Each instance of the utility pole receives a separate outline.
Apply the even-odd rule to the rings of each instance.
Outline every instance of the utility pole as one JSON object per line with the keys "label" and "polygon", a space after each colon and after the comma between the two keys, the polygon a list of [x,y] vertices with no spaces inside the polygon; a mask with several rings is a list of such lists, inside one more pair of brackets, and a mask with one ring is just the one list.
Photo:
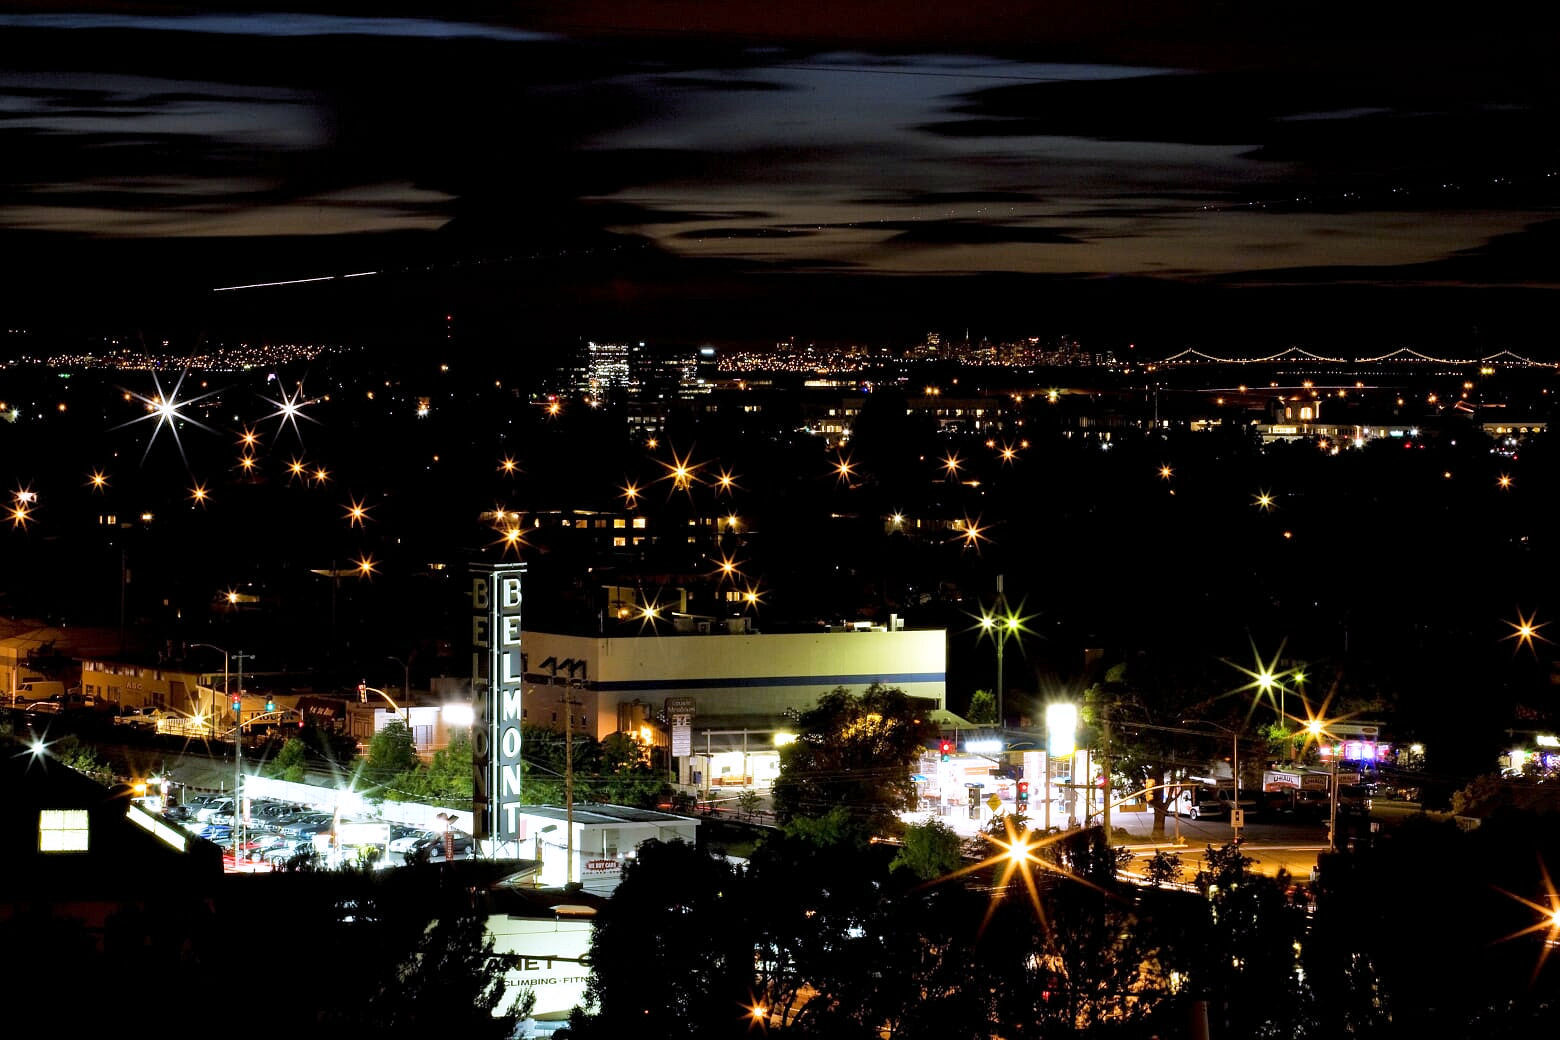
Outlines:
{"label": "utility pole", "polygon": [[566,688],[564,705],[566,709],[565,786],[566,829],[566,885],[573,882],[574,849],[573,834],[573,784],[572,761],[572,708],[580,703],[574,699],[572,689],[573,680],[569,680]]}
{"label": "utility pole", "polygon": [[1330,771],[1329,784],[1331,797],[1330,804],[1329,843],[1329,852],[1336,853],[1337,849],[1336,832],[1338,801],[1338,780],[1337,763],[1339,755],[1337,746],[1335,745],[1330,756]]}
{"label": "utility pole", "polygon": [[243,663],[245,659],[254,656],[240,651],[232,656],[238,661],[237,668],[239,709],[235,714],[235,776],[234,799],[234,825],[231,832],[235,839],[234,850],[235,871],[239,860],[240,851],[244,844],[243,834],[245,818],[241,786],[242,774],[242,709],[243,687]]}
{"label": "utility pole", "polygon": [[1109,846],[1111,837],[1111,812],[1110,755],[1111,734],[1109,710],[1108,706],[1104,715],[1104,751],[1102,767],[1104,784],[1103,825],[1105,844]]}
{"label": "utility pole", "polygon": [[997,663],[996,688],[997,726],[1005,728],[1003,651],[1007,632],[1005,625],[1006,616],[1003,578],[1003,574],[997,574],[996,579],[998,626],[996,638],[996,657]]}

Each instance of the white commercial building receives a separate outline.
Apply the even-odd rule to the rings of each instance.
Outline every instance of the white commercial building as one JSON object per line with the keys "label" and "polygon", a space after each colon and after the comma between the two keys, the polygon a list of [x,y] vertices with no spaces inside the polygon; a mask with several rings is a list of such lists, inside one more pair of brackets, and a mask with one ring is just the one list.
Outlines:
{"label": "white commercial building", "polygon": [[573,810],[573,867],[570,871],[569,815],[562,806],[525,805],[517,815],[521,853],[542,863],[537,880],[543,887],[562,887],[571,880],[582,884],[586,892],[607,895],[618,885],[625,860],[632,859],[639,844],[648,840],[696,842],[698,819],[627,806],[596,804],[576,805]]}
{"label": "white commercial building", "polygon": [[766,786],[778,770],[777,740],[784,741],[788,716],[815,706],[820,696],[840,686],[858,694],[875,683],[900,689],[931,713],[945,708],[947,655],[945,630],[907,630],[896,627],[849,625],[812,632],[786,633],[646,631],[638,636],[579,636],[530,631],[524,637],[525,722],[560,731],[567,727],[601,739],[615,732],[631,733],[646,743],[669,748],[675,756],[679,783],[695,786]]}

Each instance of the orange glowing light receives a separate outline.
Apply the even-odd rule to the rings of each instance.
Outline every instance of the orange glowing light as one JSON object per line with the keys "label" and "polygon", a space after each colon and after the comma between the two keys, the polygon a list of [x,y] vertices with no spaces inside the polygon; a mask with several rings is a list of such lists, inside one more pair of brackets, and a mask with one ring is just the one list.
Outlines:
{"label": "orange glowing light", "polygon": [[329,476],[328,471],[323,467],[319,467],[314,471],[313,478],[317,483],[322,484],[327,483]]}
{"label": "orange glowing light", "polygon": [[197,485],[190,490],[190,496],[194,503],[198,505],[204,506],[209,498],[209,494],[205,485],[197,483]]}
{"label": "orange glowing light", "polygon": [[349,520],[349,527],[359,527],[364,526],[369,511],[363,502],[354,499],[349,503],[344,517]]}
{"label": "orange glowing light", "polygon": [[1536,612],[1525,617],[1519,608],[1517,612],[1518,621],[1505,623],[1513,630],[1503,638],[1515,640],[1514,653],[1525,647],[1536,654],[1535,641],[1552,642],[1538,633],[1541,629],[1547,626],[1549,622],[1536,623]]}
{"label": "orange glowing light", "polygon": [[258,440],[257,434],[251,429],[246,427],[243,431],[238,443],[247,449],[251,449],[257,446]]}
{"label": "orange glowing light", "polygon": [[1513,483],[1512,479],[1509,475],[1503,474],[1497,479],[1498,486],[1502,489],[1509,489]]}
{"label": "orange glowing light", "polygon": [[961,462],[960,457],[955,453],[951,452],[943,458],[942,463],[948,477],[952,477],[957,475],[961,467]]}
{"label": "orange glowing light", "polygon": [[356,568],[360,577],[370,577],[377,572],[378,565],[370,555],[364,555],[355,561]]}
{"label": "orange glowing light", "polygon": [[240,467],[246,472],[252,471],[256,463],[252,455],[245,455],[240,458],[239,463]]}
{"label": "orange glowing light", "polygon": [[512,475],[517,471],[518,467],[517,461],[511,457],[505,457],[501,462],[499,466],[499,470],[507,475]]}
{"label": "orange glowing light", "polygon": [[97,491],[101,490],[107,486],[108,482],[106,475],[100,471],[94,471],[90,474],[89,483],[93,490]]}
{"label": "orange glowing light", "polygon": [[1158,471],[1160,478],[1168,480],[1173,476],[1173,470],[1171,466],[1167,465],[1162,465]]}

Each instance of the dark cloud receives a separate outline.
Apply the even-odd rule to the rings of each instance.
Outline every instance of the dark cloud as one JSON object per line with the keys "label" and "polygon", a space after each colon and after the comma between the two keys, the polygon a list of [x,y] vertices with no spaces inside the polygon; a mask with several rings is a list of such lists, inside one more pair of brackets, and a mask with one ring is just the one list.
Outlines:
{"label": "dark cloud", "polygon": [[1229,284],[1313,284],[1352,283],[1375,284],[1560,287],[1560,220],[1548,220],[1519,231],[1495,236],[1487,244],[1432,261],[1398,265],[1336,265],[1283,268],[1233,274],[1215,280]]}
{"label": "dark cloud", "polygon": [[1030,227],[985,223],[972,220],[916,221],[888,240],[891,245],[908,246],[985,245],[1007,243],[1036,244],[1078,244],[1083,240],[1076,236],[1077,228]]}
{"label": "dark cloud", "polygon": [[917,207],[929,207],[972,204],[1036,204],[1045,200],[1027,191],[987,191],[933,191],[909,193],[891,196],[870,196],[849,200],[852,204],[876,206]]}
{"label": "dark cloud", "polygon": [[795,89],[789,85],[756,79],[727,79],[721,78],[673,75],[658,77],[657,81],[660,85],[670,88],[733,92],[758,92],[789,91]]}
{"label": "dark cloud", "polygon": [[810,229],[770,227],[721,227],[710,229],[691,229],[676,233],[674,238],[682,240],[705,241],[727,239],[784,239],[809,236],[816,233]]}

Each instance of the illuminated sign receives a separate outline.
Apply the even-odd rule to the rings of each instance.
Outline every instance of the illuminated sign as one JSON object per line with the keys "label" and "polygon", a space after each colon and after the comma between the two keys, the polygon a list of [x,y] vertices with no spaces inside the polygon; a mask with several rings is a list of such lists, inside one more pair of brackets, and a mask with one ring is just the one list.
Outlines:
{"label": "illuminated sign", "polygon": [[1560,748],[1560,737],[1553,735],[1536,735],[1536,744],[1541,747]]}
{"label": "illuminated sign", "polygon": [[992,738],[967,740],[964,746],[966,752],[977,754],[1001,753],[1006,749],[1003,740]]}
{"label": "illuminated sign", "polygon": [[1054,757],[1070,755],[1076,750],[1076,731],[1078,719],[1078,710],[1075,704],[1063,703],[1051,703],[1046,710],[1046,722],[1049,754]]}
{"label": "illuminated sign", "polygon": [[493,564],[472,578],[474,686],[487,692],[474,706],[477,717],[472,730],[474,780],[473,803],[474,816],[473,833],[477,838],[491,837],[501,842],[517,841],[522,837],[520,821],[522,690],[522,580],[524,563]]}

